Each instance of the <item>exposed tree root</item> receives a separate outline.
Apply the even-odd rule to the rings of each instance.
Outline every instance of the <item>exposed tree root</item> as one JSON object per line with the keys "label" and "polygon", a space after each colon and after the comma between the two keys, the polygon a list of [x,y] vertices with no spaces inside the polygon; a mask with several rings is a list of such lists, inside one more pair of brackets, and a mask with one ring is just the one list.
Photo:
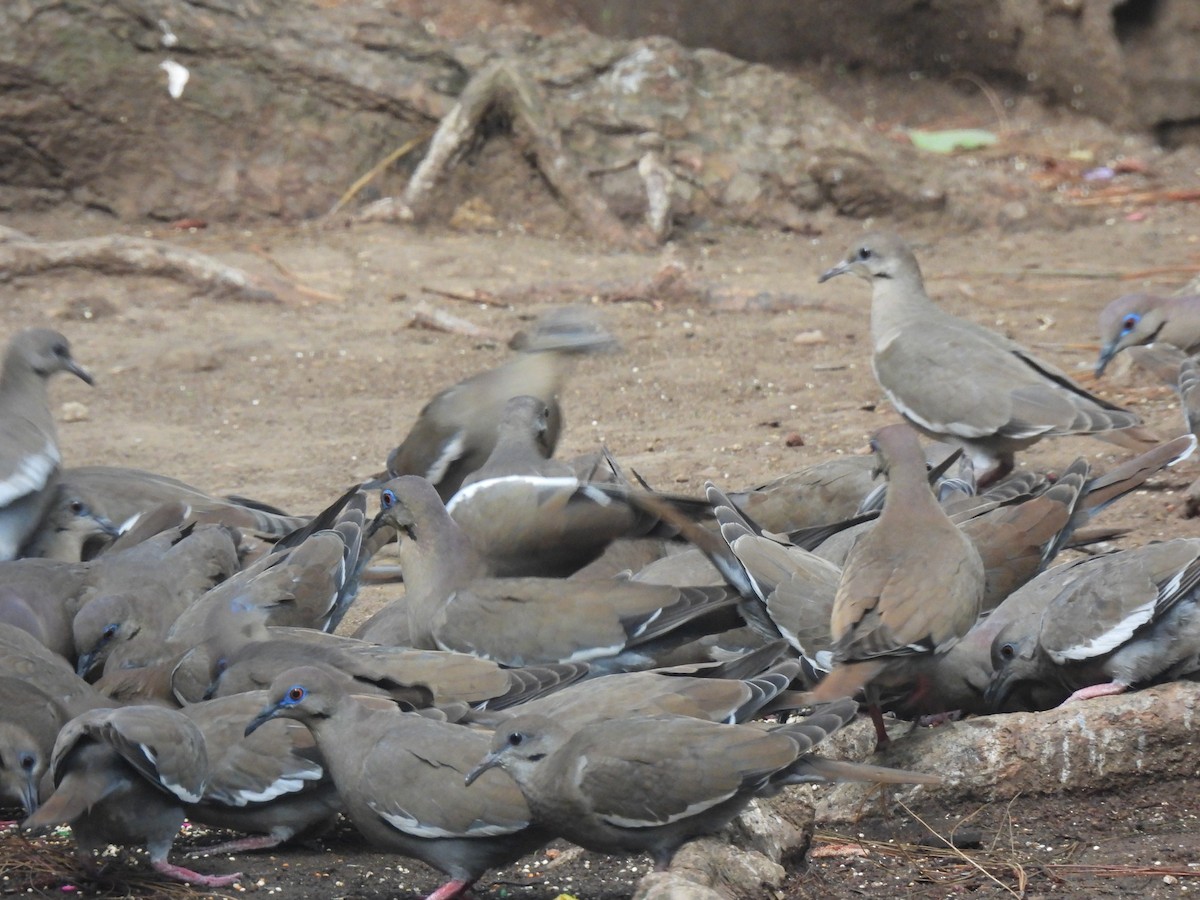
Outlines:
{"label": "exposed tree root", "polygon": [[475,141],[488,111],[500,109],[511,118],[514,134],[553,191],[593,238],[615,247],[642,247],[662,241],[670,229],[670,171],[656,159],[645,160],[643,179],[648,189],[648,223],[645,228],[629,229],[611,210],[563,143],[561,133],[552,117],[538,85],[512,60],[500,60],[484,68],[469,81],[456,103],[437,128],[425,157],[415,170],[401,198],[386,198],[367,206],[353,218],[357,221],[422,221],[427,217],[436,190]]}
{"label": "exposed tree root", "polygon": [[61,269],[85,269],[105,275],[141,275],[167,278],[190,285],[212,296],[242,301],[304,304],[313,300],[338,299],[281,278],[252,274],[219,261],[213,257],[156,240],[116,235],[50,242],[22,239],[16,234],[0,242],[0,283],[19,277],[34,276]]}

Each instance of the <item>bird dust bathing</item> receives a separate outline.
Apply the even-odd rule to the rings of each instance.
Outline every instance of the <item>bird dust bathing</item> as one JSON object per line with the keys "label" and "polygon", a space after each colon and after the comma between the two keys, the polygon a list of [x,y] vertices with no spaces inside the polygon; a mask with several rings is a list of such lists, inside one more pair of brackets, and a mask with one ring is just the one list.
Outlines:
{"label": "bird dust bathing", "polygon": [[[554,124],[554,78],[511,62],[476,67],[430,126],[302,217],[290,206],[219,216],[158,196],[153,216],[129,200],[16,203],[0,235],[0,323],[7,348],[0,388],[0,551],[0,627],[0,790],[13,822],[0,836],[3,892],[46,896],[454,898],[467,888],[492,898],[984,896],[1175,897],[1195,886],[1200,802],[1191,727],[1197,704],[1200,463],[1193,455],[1200,314],[1187,296],[1200,269],[1194,156],[995,87],[820,69],[801,74],[832,99],[881,166],[808,160],[809,182],[735,173],[696,143],[650,143],[598,168]],[[194,38],[185,21],[161,21],[149,31],[166,61],[153,77],[174,115],[212,83],[202,61],[173,52]],[[483,2],[429,14],[423,40],[505,18]],[[276,182],[256,169],[246,203],[265,203]],[[673,79],[705,78],[696,57],[678,56]],[[522,14],[550,34],[563,23],[535,4]],[[587,43],[589,72],[604,71],[602,45]]]}

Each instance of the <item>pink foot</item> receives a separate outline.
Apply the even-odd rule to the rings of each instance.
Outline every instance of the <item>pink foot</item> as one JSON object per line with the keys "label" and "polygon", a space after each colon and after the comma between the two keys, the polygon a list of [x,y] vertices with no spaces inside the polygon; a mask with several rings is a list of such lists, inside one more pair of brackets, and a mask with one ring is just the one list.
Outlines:
{"label": "pink foot", "polygon": [[190,858],[201,856],[233,853],[274,848],[283,843],[281,839],[265,835],[234,840],[208,847],[194,849],[185,854]]}
{"label": "pink foot", "polygon": [[1089,686],[1076,691],[1063,701],[1063,705],[1075,701],[1091,699],[1098,697],[1120,694],[1128,690],[1128,685],[1111,682],[1111,683]]}
{"label": "pink foot", "polygon": [[425,900],[454,900],[464,895],[470,888],[473,882],[464,880],[451,880],[446,883],[429,895]]}
{"label": "pink foot", "polygon": [[227,887],[242,879],[242,873],[220,876],[214,875],[210,876],[201,874],[180,866],[173,865],[165,860],[152,861],[153,868],[161,874],[169,878],[190,884],[207,887]]}

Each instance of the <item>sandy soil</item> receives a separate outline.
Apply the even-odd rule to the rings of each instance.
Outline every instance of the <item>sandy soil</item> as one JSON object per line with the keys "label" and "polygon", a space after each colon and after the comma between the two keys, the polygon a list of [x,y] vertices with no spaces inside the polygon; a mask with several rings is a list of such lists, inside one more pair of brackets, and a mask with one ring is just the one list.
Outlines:
{"label": "sandy soil", "polygon": [[[370,226],[328,230],[261,223],[182,232],[159,225],[121,223],[81,210],[8,216],[4,223],[47,239],[111,233],[149,234],[261,273],[283,269],[303,285],[343,298],[297,306],[210,300],[168,281],[73,272],[0,284],[0,334],[46,322],[68,333],[78,359],[98,375],[94,390],[74,380],[55,382],[53,398],[64,410],[61,438],[67,464],[128,465],[167,473],[217,493],[241,493],[302,513],[316,511],[348,485],[377,471],[432,392],[507,358],[507,337],[549,308],[545,293],[587,304],[616,285],[634,285],[679,262],[692,283],[731,298],[772,300],[735,309],[658,302],[655,296],[595,305],[623,345],[620,353],[583,360],[563,399],[568,424],[560,452],[567,456],[605,444],[653,484],[678,491],[697,491],[708,479],[728,487],[746,487],[839,453],[861,452],[871,431],[896,419],[870,374],[867,286],[849,278],[818,286],[816,277],[843,254],[863,223],[817,216],[810,235],[723,230],[691,233],[657,253],[609,253],[547,229],[551,202],[533,178],[519,179],[512,214],[486,232]],[[989,874],[955,857],[937,859],[916,848],[926,831],[913,817],[868,818],[860,833],[903,850],[871,847],[863,857],[836,848],[858,833],[818,839],[822,852],[788,881],[787,897],[1006,895],[1027,880],[1028,894],[1175,896],[1186,891],[1196,849],[1196,785],[1150,783],[1137,796],[1020,800],[1008,808],[925,810],[942,834],[968,815],[980,839],[967,850]],[[1069,372],[1087,374],[1095,358],[1097,313],[1111,298],[1138,288],[1175,289],[1200,268],[1200,226],[1191,207],[1099,208],[1091,222],[1065,231],[959,233],[944,225],[898,226],[917,247],[932,295],[951,310],[1009,334]],[[245,870],[247,889],[293,897],[406,897],[435,886],[433,876],[400,874],[403,861],[362,851],[348,830],[322,848],[202,862],[205,870]],[[480,894],[548,900],[562,890],[583,898],[624,897],[645,860],[574,859],[569,865],[514,874]],[[1200,472],[1193,460],[1122,503],[1099,521],[1131,528],[1123,547],[1176,536],[1200,536],[1200,522],[1180,518],[1181,493]],[[1175,395],[1144,376],[1109,377],[1098,387],[1108,398],[1134,408],[1164,437],[1183,430]],[[1121,457],[1115,447],[1085,438],[1042,442],[1020,462],[1054,471],[1083,454],[1102,470]],[[415,305],[428,303],[487,329],[494,341],[409,327]],[[449,299],[440,292],[467,294],[477,289],[516,298],[502,308]],[[372,589],[343,625],[348,630],[391,595],[388,589]],[[119,878],[96,885],[102,893],[148,895],[148,882]],[[1158,868],[1151,875],[1054,866],[1068,861]],[[56,874],[36,881],[35,891],[54,891],[74,874],[65,863]],[[1176,169],[1163,186],[1185,187],[1192,171]],[[17,871],[2,889],[23,891],[30,883]],[[1080,122],[1078,135],[1094,135],[1095,125]]]}

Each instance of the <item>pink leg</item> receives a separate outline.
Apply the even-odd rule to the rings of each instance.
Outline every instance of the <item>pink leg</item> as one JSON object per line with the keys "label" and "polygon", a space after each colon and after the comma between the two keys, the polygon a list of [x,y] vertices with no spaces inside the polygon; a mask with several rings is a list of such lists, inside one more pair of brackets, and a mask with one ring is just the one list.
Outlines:
{"label": "pink leg", "polygon": [[890,743],[890,738],[887,732],[880,705],[873,703],[868,706],[868,712],[876,730],[877,742],[876,749],[877,751]]}
{"label": "pink leg", "polygon": [[428,896],[425,900],[453,900],[464,895],[470,888],[473,882],[464,880],[452,880],[447,882]]}
{"label": "pink leg", "polygon": [[220,876],[214,875],[210,876],[201,874],[180,866],[174,865],[165,860],[156,861],[152,860],[151,863],[154,869],[166,877],[186,883],[207,887],[227,887],[242,879],[242,873]]}
{"label": "pink leg", "polygon": [[1116,682],[1089,686],[1076,691],[1063,701],[1062,706],[1073,701],[1092,699],[1098,697],[1120,694],[1128,690],[1128,685],[1121,684]]}
{"label": "pink leg", "polygon": [[187,853],[187,857],[192,857],[267,849],[275,847],[282,843],[281,839],[266,835],[262,835],[234,840],[209,847],[193,849]]}

